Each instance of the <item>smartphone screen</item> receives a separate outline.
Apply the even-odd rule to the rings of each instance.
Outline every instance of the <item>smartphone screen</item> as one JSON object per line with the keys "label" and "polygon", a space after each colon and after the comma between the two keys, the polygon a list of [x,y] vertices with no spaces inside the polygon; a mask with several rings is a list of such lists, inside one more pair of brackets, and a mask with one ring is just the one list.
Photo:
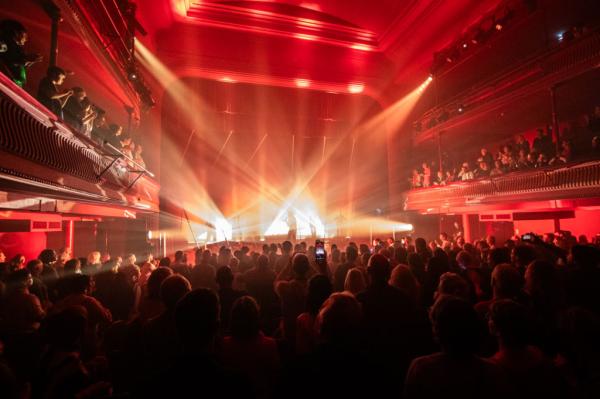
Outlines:
{"label": "smartphone screen", "polygon": [[326,256],[324,246],[325,245],[321,242],[317,242],[315,245],[315,257],[317,262],[321,262],[325,261]]}

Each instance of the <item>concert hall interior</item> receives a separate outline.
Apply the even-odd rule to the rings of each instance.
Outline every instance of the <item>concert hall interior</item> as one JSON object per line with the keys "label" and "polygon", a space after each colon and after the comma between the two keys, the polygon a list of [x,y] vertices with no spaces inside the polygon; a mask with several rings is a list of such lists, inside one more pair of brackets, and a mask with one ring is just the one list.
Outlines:
{"label": "concert hall interior", "polygon": [[[146,379],[154,374],[181,379],[198,368],[213,376],[196,385],[197,392],[261,397],[328,396],[507,396],[593,397],[598,366],[582,348],[561,346],[581,332],[561,329],[566,319],[599,332],[600,236],[600,1],[587,0],[0,0],[0,386],[0,397],[125,397],[182,396],[194,381],[158,385]],[[187,342],[199,303],[207,315],[214,296],[220,304],[214,331],[203,349]],[[502,334],[528,335],[526,360],[539,365],[524,372],[508,354],[513,337]],[[410,332],[391,316],[402,292],[415,323]],[[204,360],[208,352],[244,378],[238,379],[215,366],[193,366],[189,352]],[[473,310],[484,336],[444,324],[443,311],[468,326]],[[49,365],[75,353],[73,383]],[[59,332],[67,324],[76,335],[78,317],[86,319],[86,337],[68,343]],[[365,381],[347,381],[353,369],[335,364],[336,355],[355,365]],[[239,335],[250,334],[254,321],[260,343],[250,348]],[[526,312],[536,315],[534,326],[515,325]],[[451,356],[456,351],[482,362],[465,364]],[[318,372],[333,373],[337,380],[318,385]],[[306,372],[307,385],[299,388],[293,370]],[[174,346],[153,344],[164,332]],[[591,354],[600,354],[597,343],[584,343]],[[484,384],[473,380],[482,371],[490,374]],[[136,350],[123,349],[124,341],[138,341]],[[444,363],[431,355],[439,352],[454,360]],[[83,305],[85,315],[73,314],[72,304]],[[544,378],[557,382],[542,388]]]}

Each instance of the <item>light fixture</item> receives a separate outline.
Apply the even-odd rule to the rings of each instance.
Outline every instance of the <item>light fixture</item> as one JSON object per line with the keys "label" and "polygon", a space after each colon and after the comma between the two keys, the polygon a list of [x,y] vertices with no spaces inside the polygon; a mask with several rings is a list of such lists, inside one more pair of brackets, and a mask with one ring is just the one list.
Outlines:
{"label": "light fixture", "polygon": [[302,88],[306,88],[310,86],[310,81],[306,79],[299,78],[295,80],[296,86]]}
{"label": "light fixture", "polygon": [[227,76],[223,76],[225,77],[220,78],[220,81],[228,83],[234,83],[237,81]]}
{"label": "light fixture", "polygon": [[364,89],[364,84],[360,83],[352,83],[348,85],[348,91],[351,93],[355,94],[362,93]]}
{"label": "light fixture", "polygon": [[318,37],[314,35],[301,33],[297,33],[293,36],[299,39],[311,41],[314,41],[318,39]]}
{"label": "light fixture", "polygon": [[458,107],[458,111],[459,113],[463,113],[464,111],[464,107],[461,103]]}
{"label": "light fixture", "polygon": [[352,44],[350,47],[353,49],[363,51],[371,51],[374,49],[370,46],[365,44]]}
{"label": "light fixture", "polygon": [[127,75],[129,80],[133,82],[137,80],[138,79],[138,75],[137,71],[133,68],[132,68],[128,70],[128,75]]}

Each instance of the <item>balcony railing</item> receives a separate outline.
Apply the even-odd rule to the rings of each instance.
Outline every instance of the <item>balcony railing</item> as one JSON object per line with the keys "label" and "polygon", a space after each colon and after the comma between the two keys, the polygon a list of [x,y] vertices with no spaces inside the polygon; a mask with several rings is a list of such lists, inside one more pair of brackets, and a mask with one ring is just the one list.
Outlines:
{"label": "balcony railing", "polygon": [[[433,137],[435,133],[447,130],[458,125],[466,120],[466,115],[476,112],[481,114],[490,110],[498,108],[516,100],[567,81],[585,72],[597,67],[600,62],[600,29],[596,29],[583,37],[533,56],[527,61],[477,84],[444,103],[429,110],[416,121],[415,126],[421,127],[414,134],[415,143],[421,143]],[[466,108],[459,111],[459,104]]]}
{"label": "balcony railing", "polygon": [[[52,187],[56,188],[55,196],[63,197],[70,192],[74,197],[148,209],[158,209],[158,184],[151,178],[152,174],[143,168],[128,166],[132,163],[113,150],[106,149],[84,136],[74,132],[32,97],[0,73],[0,151],[3,155],[0,159],[0,187],[6,191],[10,190],[8,182],[14,183],[18,177],[20,190],[29,185],[28,191],[38,192],[43,188],[44,193],[53,192]],[[138,207],[140,200],[144,204]]]}
{"label": "balcony railing", "polygon": [[453,183],[445,186],[438,186],[410,190],[406,194],[405,210],[446,212],[458,208],[475,207],[481,205],[528,201],[600,197],[600,160],[593,160],[564,166],[516,172],[485,179]]}

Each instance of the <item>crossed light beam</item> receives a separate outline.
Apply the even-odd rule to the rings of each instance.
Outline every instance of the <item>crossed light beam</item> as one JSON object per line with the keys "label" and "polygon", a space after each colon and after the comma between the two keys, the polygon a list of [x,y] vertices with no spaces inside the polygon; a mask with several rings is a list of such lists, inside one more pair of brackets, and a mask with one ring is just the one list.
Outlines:
{"label": "crossed light beam", "polygon": [[[182,202],[182,207],[200,218],[212,222],[227,219],[206,190],[206,182],[211,176],[205,171],[199,173],[203,178],[199,181],[193,167],[184,167],[191,140],[197,135],[201,136],[209,150],[217,154],[210,169],[230,167],[224,171],[235,175],[237,181],[243,181],[248,190],[255,193],[252,200],[235,207],[229,218],[235,218],[260,204],[261,208],[275,208],[279,209],[275,220],[280,219],[292,207],[301,217],[307,217],[296,203],[315,202],[309,190],[309,185],[328,162],[339,147],[349,135],[353,136],[348,163],[349,182],[339,182],[347,187],[347,194],[348,220],[352,215],[355,185],[352,170],[359,167],[354,160],[358,140],[368,136],[369,140],[385,140],[388,136],[382,132],[394,133],[401,127],[423,93],[432,80],[431,76],[411,92],[366,121],[360,122],[366,113],[366,108],[361,111],[362,117],[356,118],[355,125],[342,133],[338,140],[328,141],[325,135],[320,160],[311,160],[304,168],[301,176],[296,173],[294,165],[295,160],[296,134],[292,135],[290,159],[281,151],[277,156],[285,158],[279,164],[291,166],[291,171],[295,178],[289,194],[283,194],[279,188],[265,181],[265,175],[252,165],[268,137],[267,132],[263,135],[250,156],[245,162],[224,150],[235,133],[231,129],[223,143],[221,136],[212,133],[217,123],[214,117],[203,114],[207,119],[198,123],[198,112],[190,107],[191,103],[198,104],[202,109],[210,108],[198,93],[190,88],[141,43],[135,42],[137,59],[170,94],[185,118],[198,128],[191,133],[180,158],[178,176],[185,185],[194,189],[186,192],[186,197]],[[175,143],[166,139],[163,149],[168,156],[182,153]],[[263,101],[258,101],[258,115],[266,115],[277,111],[272,109],[265,109]],[[278,164],[271,158],[276,154],[269,154],[269,162]],[[231,201],[237,203],[235,192]],[[218,162],[222,158],[226,159],[229,166],[224,162]],[[271,224],[260,221],[263,227]],[[264,156],[258,166],[263,165]]]}

